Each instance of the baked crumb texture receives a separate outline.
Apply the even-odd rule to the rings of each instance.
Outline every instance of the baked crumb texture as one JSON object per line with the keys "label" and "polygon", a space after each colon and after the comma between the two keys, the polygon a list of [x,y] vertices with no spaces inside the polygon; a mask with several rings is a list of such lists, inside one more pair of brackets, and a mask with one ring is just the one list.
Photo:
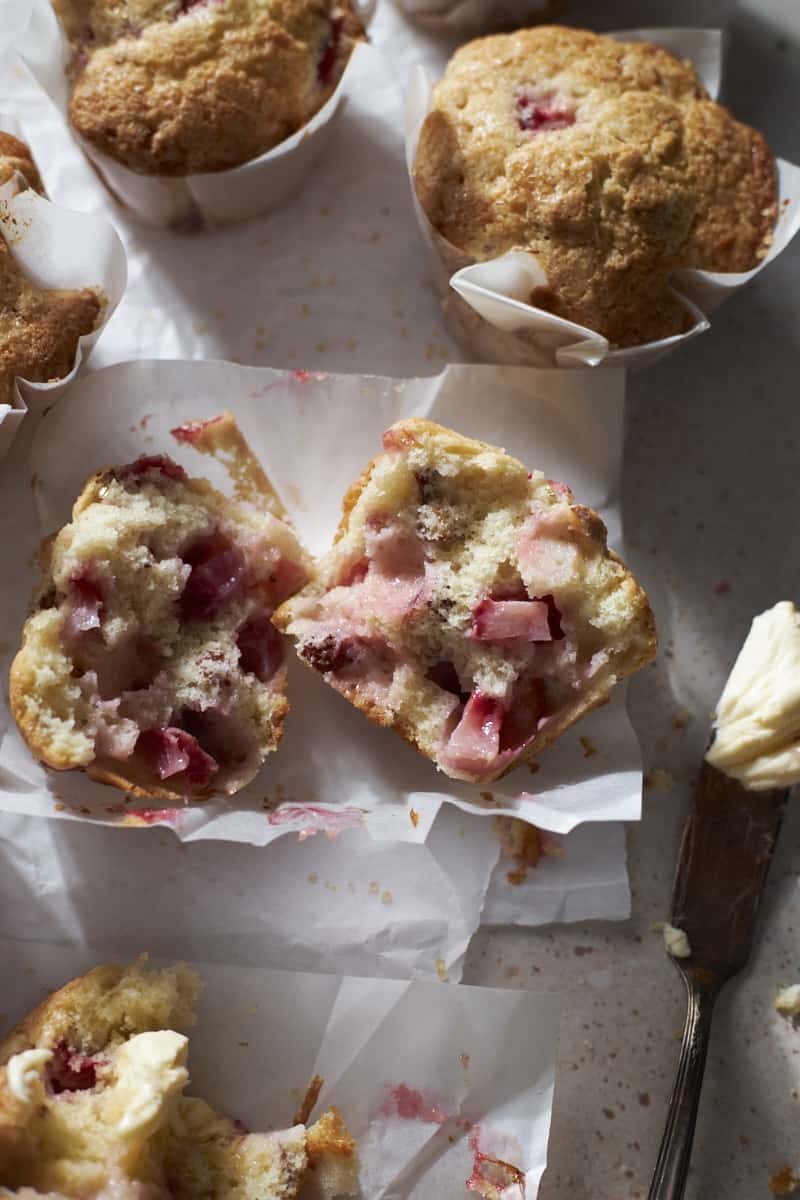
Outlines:
{"label": "baked crumb texture", "polygon": [[[59,290],[50,290],[34,284],[21,270],[4,239],[0,235],[0,404],[12,404],[14,380],[18,377],[37,383],[54,381],[67,375],[73,368],[79,338],[95,329],[102,312],[103,300],[99,292],[91,288]],[[28,147],[14,136],[0,131],[0,185],[9,182],[19,172],[31,187],[44,196],[42,181]]]}
{"label": "baked crumb texture", "polygon": [[68,70],[72,88],[69,115],[74,129],[95,149],[138,173],[179,176],[235,167],[269,150],[305,125],[334,92],[355,44],[365,33],[350,0],[126,0],[54,0],[54,5],[73,52]]}
{"label": "baked crumb texture", "polygon": [[384,436],[384,448],[347,495],[336,542],[307,586],[278,609],[273,621],[294,639],[299,656],[376,723],[393,728],[451,777],[482,783],[496,779],[543,749],[585,712],[606,700],[613,684],[651,660],[656,646],[653,617],[644,592],[621,561],[606,546],[606,529],[596,513],[575,503],[568,488],[526,468],[501,450],[424,420],[414,419],[395,424]]}
{"label": "baked crumb texture", "polygon": [[10,690],[12,711],[29,748],[45,765],[58,769],[83,768],[94,778],[143,796],[161,799],[202,799],[214,793],[233,794],[251,780],[268,754],[277,748],[288,708],[283,643],[270,620],[272,609],[306,581],[311,563],[287,525],[271,513],[246,509],[228,500],[203,480],[191,478],[167,456],[152,456],[92,476],[74,505],[72,522],[43,545],[43,580],[35,610],[24,626],[22,646],[12,666]]}
{"label": "baked crumb texture", "polygon": [[201,985],[195,973],[184,965],[148,972],[141,962],[131,966],[101,965],[54,993],[0,1044],[0,1194],[24,1200],[47,1196],[112,1198],[116,1200],[295,1200],[312,1182],[317,1196],[354,1195],[358,1166],[354,1143],[336,1110],[328,1110],[313,1127],[298,1126],[275,1133],[250,1133],[241,1122],[220,1114],[203,1100],[182,1094],[188,1082],[188,1039],[181,1031],[195,1024],[194,1007]]}
{"label": "baked crumb texture", "polygon": [[476,40],[458,49],[433,93],[432,106],[420,132],[414,174],[417,195],[431,223],[446,240],[478,262],[518,249],[534,254],[547,276],[548,286],[534,290],[530,303],[603,334],[614,346],[632,346],[684,332],[694,322],[669,285],[670,273],[681,268],[740,273],[756,267],[769,249],[778,207],[775,159],[763,137],[709,98],[691,65],[650,43],[623,43],[589,32],[550,25]]}

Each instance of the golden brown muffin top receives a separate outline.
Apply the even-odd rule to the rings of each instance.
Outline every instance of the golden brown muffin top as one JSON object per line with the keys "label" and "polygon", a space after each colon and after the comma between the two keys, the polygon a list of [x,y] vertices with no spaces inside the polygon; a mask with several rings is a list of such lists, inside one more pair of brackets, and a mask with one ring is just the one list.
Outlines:
{"label": "golden brown muffin top", "polygon": [[259,156],[305,125],[333,93],[356,41],[363,37],[362,26],[349,0],[54,0],[54,6],[72,47],[70,117],[76,131],[97,150],[139,173],[177,176],[227,169]]}
{"label": "golden brown muffin top", "polygon": [[433,95],[433,106],[422,127],[415,167],[415,186],[432,225],[451,243],[479,261],[513,250],[532,251],[547,274],[549,286],[534,293],[531,302],[604,334],[614,344],[626,347],[680,332],[692,322],[668,285],[672,270],[689,267],[734,273],[754,268],[768,251],[776,214],[777,190],[774,160],[764,138],[710,99],[691,66],[651,43],[624,43],[586,31],[550,26],[479,39],[457,50]]}
{"label": "golden brown muffin top", "polygon": [[[88,288],[77,290],[51,290],[37,286],[24,273],[0,234],[0,404],[11,404],[14,378],[21,377],[33,382],[45,382],[63,377],[72,369],[79,337],[92,331],[97,324],[104,302],[98,291]],[[42,182],[28,146],[12,135],[0,132],[0,185],[19,171],[35,190],[44,195]]]}

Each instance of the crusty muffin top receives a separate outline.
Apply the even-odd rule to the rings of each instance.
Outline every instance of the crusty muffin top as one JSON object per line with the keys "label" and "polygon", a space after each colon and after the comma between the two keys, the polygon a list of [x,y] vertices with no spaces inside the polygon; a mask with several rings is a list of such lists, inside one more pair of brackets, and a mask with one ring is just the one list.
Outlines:
{"label": "crusty muffin top", "polygon": [[72,48],[70,117],[75,130],[93,147],[140,174],[181,175],[230,169],[262,154],[303,126],[333,93],[356,41],[363,37],[363,28],[349,0],[52,0]]}
{"label": "crusty muffin top", "polygon": [[547,275],[549,286],[534,293],[533,303],[602,333],[615,345],[629,346],[681,332],[691,321],[669,286],[670,271],[687,266],[729,273],[756,267],[769,248],[776,214],[776,175],[773,157],[763,137],[710,99],[691,65],[650,43],[624,43],[586,31],[550,26],[479,39],[457,50],[433,94],[433,106],[422,127],[415,167],[416,191],[431,222],[448,241],[478,261],[517,249],[535,253]]}

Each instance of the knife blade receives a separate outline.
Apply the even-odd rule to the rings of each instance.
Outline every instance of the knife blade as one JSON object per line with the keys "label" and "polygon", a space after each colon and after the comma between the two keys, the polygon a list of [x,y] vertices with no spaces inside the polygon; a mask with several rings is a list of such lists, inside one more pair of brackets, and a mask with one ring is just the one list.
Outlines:
{"label": "knife blade", "polygon": [[722,985],[745,966],[752,946],[757,914],[789,792],[785,789],[752,791],[704,761],[695,787],[682,838],[673,888],[670,923],[687,934],[690,952],[686,958],[672,958],[687,989],[687,1013],[679,1061],[664,1136],[647,1200],[679,1200],[684,1194],[708,1048],[714,1004]]}

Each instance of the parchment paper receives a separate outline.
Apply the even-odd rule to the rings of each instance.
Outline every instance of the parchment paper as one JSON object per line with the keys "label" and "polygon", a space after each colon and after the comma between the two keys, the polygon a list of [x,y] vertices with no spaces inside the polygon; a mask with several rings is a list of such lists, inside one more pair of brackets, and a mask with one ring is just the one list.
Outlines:
{"label": "parchment paper", "polygon": [[[94,372],[47,414],[31,442],[29,465],[22,456],[3,482],[7,491],[0,517],[0,551],[14,567],[0,582],[0,602],[7,629],[18,631],[24,612],[30,560],[38,537],[62,525],[88,471],[157,450],[170,449],[190,472],[207,473],[223,488],[227,481],[216,464],[171,444],[168,429],[191,417],[205,418],[229,406],[282,497],[301,538],[316,555],[329,546],[345,491],[380,446],[381,431],[402,415],[421,414],[506,447],[525,462],[569,483],[580,500],[600,510],[607,522],[612,544],[619,542],[618,482],[623,400],[622,374],[449,367],[439,378],[407,380],[288,373],[217,363],[141,362]],[[309,670],[292,661],[288,689],[293,706],[283,742],[253,783],[233,798],[159,813],[184,840],[213,837],[264,844],[291,830],[363,824],[374,836],[422,841],[443,800],[474,812],[508,812],[560,833],[581,822],[639,818],[641,782],[638,747],[625,713],[623,689],[541,756],[536,774],[523,766],[487,790],[451,781],[389,731],[375,728]],[[6,712],[6,728],[0,748],[0,807],[6,810],[123,823],[142,819],[118,792],[90,782],[80,773],[49,773],[33,761]],[[32,477],[39,515],[38,525],[29,500]],[[587,757],[583,737],[597,751]]]}
{"label": "parchment paper", "polygon": [[[470,1196],[463,1184],[474,1168],[472,1141],[485,1153],[504,1148],[504,1157],[525,1171],[527,1200],[535,1196],[545,1165],[553,1090],[558,1011],[557,996],[516,991],[292,973],[193,961],[206,984],[196,1027],[190,1031],[190,1089],[257,1130],[287,1127],[310,1079],[317,1073],[326,1079],[319,1106],[337,1105],[359,1145],[362,1194],[367,1200],[438,1200]],[[3,1001],[3,1018],[8,1025],[23,1016],[48,991],[103,960],[94,950],[41,942],[0,942],[4,963],[10,965]],[[505,1200],[523,1200],[520,1189],[504,1192]],[[404,1103],[397,1105],[399,1087],[405,1087]],[[406,1120],[397,1111],[413,1113]]]}
{"label": "parchment paper", "polygon": [[545,853],[535,867],[520,868],[514,859],[501,855],[493,870],[481,915],[481,925],[537,926],[557,922],[572,922],[593,919],[622,920],[631,916],[631,898],[628,878],[624,825],[614,822],[581,824],[566,836],[552,839],[556,852]]}
{"label": "parchment paper", "polygon": [[[533,253],[514,251],[477,263],[437,233],[414,195],[415,210],[428,250],[444,314],[456,339],[478,360],[521,365],[642,367],[651,364],[709,327],[707,313],[761,272],[788,245],[800,227],[800,168],[778,159],[778,217],[771,249],[757,268],[744,273],[718,273],[684,269],[673,274],[674,289],[694,319],[688,332],[625,349],[613,349],[602,335],[527,303],[533,288],[547,285],[546,274]],[[649,40],[662,44],[678,56],[692,60],[712,99],[718,95],[722,71],[722,34],[717,30],[667,28],[620,31],[611,35],[622,40]],[[420,67],[411,72],[406,102],[406,162],[411,178],[421,127],[431,104],[432,79],[427,69]]]}

